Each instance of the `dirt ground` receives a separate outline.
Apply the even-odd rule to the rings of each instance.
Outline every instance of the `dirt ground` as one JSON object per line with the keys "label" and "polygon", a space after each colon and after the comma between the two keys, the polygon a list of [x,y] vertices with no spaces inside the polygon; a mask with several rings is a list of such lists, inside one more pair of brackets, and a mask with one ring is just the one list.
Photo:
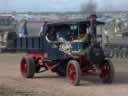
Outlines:
{"label": "dirt ground", "polygon": [[[24,54],[11,54],[7,53],[9,54],[0,54],[0,85],[8,86],[13,88],[14,87],[18,89],[22,89],[30,91],[31,90],[35,92],[37,94],[41,94],[41,96],[128,96],[128,68],[127,59],[122,60],[122,61],[118,59],[113,59],[116,72],[115,79],[114,83],[109,85],[105,84],[102,84],[99,78],[97,77],[85,77],[80,79],[82,79],[80,85],[78,86],[73,86],[68,83],[65,78],[58,77],[55,73],[47,72],[36,74],[35,78],[31,79],[25,79],[21,77],[19,64],[20,62],[20,60]],[[35,96],[37,96],[36,94]]]}

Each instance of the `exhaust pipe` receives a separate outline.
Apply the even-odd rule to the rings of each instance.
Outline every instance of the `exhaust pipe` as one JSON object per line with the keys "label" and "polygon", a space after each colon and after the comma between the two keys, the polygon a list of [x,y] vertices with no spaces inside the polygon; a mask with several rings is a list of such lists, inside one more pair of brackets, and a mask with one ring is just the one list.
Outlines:
{"label": "exhaust pipe", "polygon": [[92,43],[96,42],[96,39],[97,35],[96,37],[97,32],[96,25],[96,17],[97,19],[96,15],[91,15],[89,19],[90,19],[90,29],[91,41]]}

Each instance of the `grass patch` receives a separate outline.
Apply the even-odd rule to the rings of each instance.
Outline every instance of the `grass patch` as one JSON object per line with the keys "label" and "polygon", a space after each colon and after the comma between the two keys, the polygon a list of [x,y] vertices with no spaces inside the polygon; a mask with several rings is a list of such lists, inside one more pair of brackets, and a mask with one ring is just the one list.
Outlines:
{"label": "grass patch", "polygon": [[9,87],[2,85],[0,85],[0,96],[35,96],[34,93],[34,92],[30,91],[32,92],[28,91],[27,91],[20,89]]}
{"label": "grass patch", "polygon": [[114,58],[113,57],[112,62],[115,64],[124,64],[128,65],[128,59],[124,58],[126,59]]}
{"label": "grass patch", "polygon": [[29,89],[25,90],[27,89],[22,89],[15,87],[9,87],[4,85],[0,85],[0,96],[55,96],[53,93],[52,95],[44,91],[38,92],[39,91],[34,91]]}

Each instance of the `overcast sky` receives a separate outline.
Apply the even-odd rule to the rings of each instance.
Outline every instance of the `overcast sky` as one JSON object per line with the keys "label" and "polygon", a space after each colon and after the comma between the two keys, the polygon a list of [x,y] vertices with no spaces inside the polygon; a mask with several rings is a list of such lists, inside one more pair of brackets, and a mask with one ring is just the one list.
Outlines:
{"label": "overcast sky", "polygon": [[[89,0],[0,0],[0,11],[4,12],[5,11],[23,11],[21,12],[26,11],[33,11],[37,12],[42,11],[48,12],[47,11],[53,12],[52,11],[56,12],[71,11],[80,11],[81,5],[85,2],[91,1]],[[93,0],[97,5],[97,9],[99,10],[103,9],[101,10],[128,10],[128,0]]]}

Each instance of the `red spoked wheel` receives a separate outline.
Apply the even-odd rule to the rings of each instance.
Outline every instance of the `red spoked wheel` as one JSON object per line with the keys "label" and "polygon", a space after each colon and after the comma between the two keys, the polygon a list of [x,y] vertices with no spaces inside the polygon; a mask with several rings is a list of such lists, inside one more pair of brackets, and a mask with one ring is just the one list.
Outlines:
{"label": "red spoked wheel", "polygon": [[70,60],[67,66],[67,72],[66,76],[68,81],[73,85],[78,85],[80,82],[80,77],[81,73],[80,75],[81,72],[79,63],[75,60],[71,60],[71,62]]}
{"label": "red spoked wheel", "polygon": [[100,73],[100,77],[103,83],[112,83],[114,78],[114,68],[112,63],[110,62],[112,61],[106,60],[104,64],[101,64],[100,68],[101,72]]}
{"label": "red spoked wheel", "polygon": [[27,66],[28,68],[26,61],[24,60],[22,60],[21,65],[21,72],[23,77],[26,77],[27,69],[28,69]]}
{"label": "red spoked wheel", "polygon": [[24,58],[23,56],[23,60],[22,58],[20,66],[21,70],[21,73],[24,78],[32,78],[34,76],[35,70],[35,65],[34,61],[32,57],[25,56]]}

